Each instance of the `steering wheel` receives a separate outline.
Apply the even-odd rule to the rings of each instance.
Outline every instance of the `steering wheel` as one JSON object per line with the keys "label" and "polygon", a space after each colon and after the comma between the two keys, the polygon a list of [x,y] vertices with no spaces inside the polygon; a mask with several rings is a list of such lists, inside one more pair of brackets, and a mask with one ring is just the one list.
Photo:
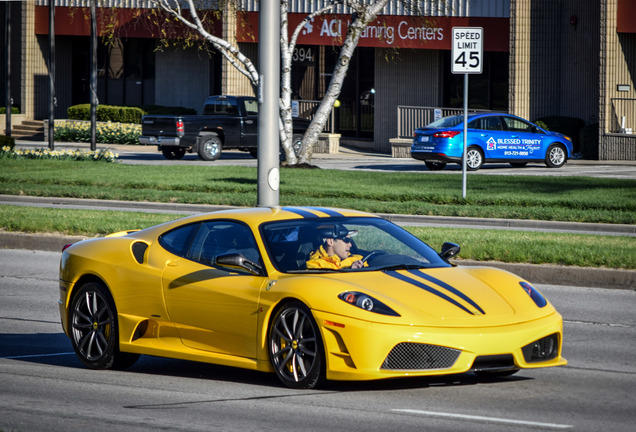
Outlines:
{"label": "steering wheel", "polygon": [[367,262],[369,258],[375,255],[383,254],[387,254],[387,252],[383,250],[374,250],[370,252],[360,260],[364,263]]}

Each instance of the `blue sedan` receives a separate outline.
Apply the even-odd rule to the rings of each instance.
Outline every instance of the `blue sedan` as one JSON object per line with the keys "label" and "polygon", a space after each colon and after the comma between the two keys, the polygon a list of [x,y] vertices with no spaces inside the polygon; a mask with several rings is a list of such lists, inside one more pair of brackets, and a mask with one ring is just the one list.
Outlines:
{"label": "blue sedan", "polygon": [[[529,162],[541,162],[552,168],[558,168],[564,165],[571,156],[573,148],[571,138],[562,134],[546,130],[521,118],[508,114],[488,112],[468,115],[466,164],[468,170],[478,170],[483,163],[500,162],[510,163],[514,167],[523,167]],[[427,168],[434,170],[441,170],[450,162],[461,164],[463,149],[464,114],[443,118],[415,131],[410,155],[416,159],[425,161]]]}

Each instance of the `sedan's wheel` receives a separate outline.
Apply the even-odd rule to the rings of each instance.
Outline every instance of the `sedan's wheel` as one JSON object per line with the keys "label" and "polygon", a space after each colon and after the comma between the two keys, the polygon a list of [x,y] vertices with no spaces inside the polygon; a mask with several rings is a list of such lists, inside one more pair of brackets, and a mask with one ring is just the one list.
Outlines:
{"label": "sedan's wheel", "polygon": [[269,352],[271,364],[274,368],[279,379],[287,386],[291,388],[313,388],[324,379],[323,352],[322,343],[318,328],[309,310],[304,304],[295,301],[287,304],[278,311],[273,320],[269,333]]}
{"label": "sedan's wheel", "polygon": [[184,148],[176,147],[165,147],[165,146],[161,148],[161,151],[164,157],[169,160],[179,160],[183,158],[185,154],[186,150]]}
{"label": "sedan's wheel", "polygon": [[560,168],[565,164],[567,157],[566,151],[565,151],[564,147],[558,144],[553,144],[555,145],[550,146],[546,154],[545,162],[548,167],[553,168]]}
{"label": "sedan's wheel", "polygon": [[446,167],[446,163],[445,162],[437,161],[425,161],[425,166],[430,170],[436,171],[437,170],[441,170]]}
{"label": "sedan's wheel", "polygon": [[110,293],[101,283],[89,282],[81,287],[73,299],[70,312],[71,340],[75,351],[81,361],[88,367],[94,369],[126,368],[132,365],[139,356],[136,354],[120,353],[118,343],[118,326],[116,309]]}
{"label": "sedan's wheel", "polygon": [[222,148],[222,143],[220,138],[215,134],[207,134],[200,137],[198,146],[197,153],[200,158],[205,161],[213,161],[217,160],[221,156]]}
{"label": "sedan's wheel", "polygon": [[467,149],[466,156],[466,161],[467,169],[472,171],[476,171],[482,166],[484,157],[482,151],[478,147],[472,146]]}

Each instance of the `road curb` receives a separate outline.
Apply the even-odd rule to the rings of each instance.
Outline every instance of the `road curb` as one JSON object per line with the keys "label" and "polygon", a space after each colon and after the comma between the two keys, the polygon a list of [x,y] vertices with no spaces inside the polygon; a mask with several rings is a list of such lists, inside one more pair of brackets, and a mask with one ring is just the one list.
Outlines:
{"label": "road curb", "polygon": [[[468,260],[455,260],[454,262],[463,266],[485,266],[499,268],[514,273],[527,280],[534,283],[586,287],[598,287],[612,289],[619,289],[636,290],[636,271],[615,269],[574,267],[566,266],[542,265],[495,262],[483,262]],[[0,232],[0,249],[19,249],[61,252],[64,245],[77,242],[89,238],[82,236],[70,236],[46,234],[36,234],[16,232]]]}

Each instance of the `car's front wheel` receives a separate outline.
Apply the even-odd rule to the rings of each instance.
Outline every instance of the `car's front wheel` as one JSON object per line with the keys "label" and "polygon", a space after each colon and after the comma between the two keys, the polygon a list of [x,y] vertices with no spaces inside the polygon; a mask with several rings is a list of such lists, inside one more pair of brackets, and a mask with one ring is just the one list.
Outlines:
{"label": "car's front wheel", "polygon": [[558,168],[562,167],[565,163],[567,159],[567,154],[565,149],[562,145],[558,144],[554,144],[549,147],[547,152],[545,161],[546,165],[550,168]]}
{"label": "car's front wheel", "polygon": [[437,170],[441,170],[445,168],[446,164],[445,162],[437,161],[425,161],[425,166],[430,170],[436,171]]}
{"label": "car's front wheel", "polygon": [[468,170],[475,171],[479,169],[483,165],[484,157],[483,153],[482,153],[481,149],[475,146],[472,146],[467,149],[466,156],[466,165]]}
{"label": "car's front wheel", "polygon": [[88,282],[82,286],[72,300],[70,313],[71,339],[74,350],[81,361],[88,367],[94,369],[122,369],[130,366],[139,358],[138,354],[123,353],[119,351],[118,328],[117,314],[114,302],[109,292],[103,284],[96,282]]}
{"label": "car's front wheel", "polygon": [[205,161],[214,161],[220,158],[222,150],[222,142],[218,135],[214,134],[205,134],[200,137],[197,150],[197,153],[200,158]]}
{"label": "car's front wheel", "polygon": [[310,311],[302,302],[292,301],[281,308],[275,315],[270,327],[268,340],[270,361],[275,370],[278,377],[285,385],[291,388],[313,388],[321,383],[324,378],[324,361],[323,346],[318,327]]}

